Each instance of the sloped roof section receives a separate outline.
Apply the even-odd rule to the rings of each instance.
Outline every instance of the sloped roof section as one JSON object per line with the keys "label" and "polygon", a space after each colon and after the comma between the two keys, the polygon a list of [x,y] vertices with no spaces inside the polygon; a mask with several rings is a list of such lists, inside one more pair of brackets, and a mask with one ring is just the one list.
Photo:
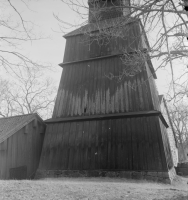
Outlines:
{"label": "sloped roof section", "polygon": [[22,115],[10,117],[0,118],[0,143],[4,141],[9,137],[15,133],[26,125],[32,121],[37,118],[39,121],[43,122],[43,120],[39,117],[40,116],[36,113],[32,114]]}
{"label": "sloped roof section", "polygon": [[130,18],[128,18],[124,16],[123,17],[119,17],[110,19],[105,19],[107,20],[100,21],[96,23],[89,23],[78,28],[64,35],[65,38],[81,34],[87,33],[91,33],[97,31],[101,29],[107,29],[112,27],[114,28],[118,27],[116,28],[122,27],[130,23],[137,22],[141,20],[129,17]]}

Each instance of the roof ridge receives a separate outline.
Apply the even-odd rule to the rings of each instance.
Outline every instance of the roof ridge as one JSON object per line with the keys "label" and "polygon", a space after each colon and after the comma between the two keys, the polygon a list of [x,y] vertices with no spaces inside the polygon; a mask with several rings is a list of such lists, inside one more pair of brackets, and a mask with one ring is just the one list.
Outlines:
{"label": "roof ridge", "polygon": [[6,117],[0,117],[0,120],[3,119],[13,118],[25,116],[32,115],[37,115],[37,113],[30,113],[28,114],[18,115]]}

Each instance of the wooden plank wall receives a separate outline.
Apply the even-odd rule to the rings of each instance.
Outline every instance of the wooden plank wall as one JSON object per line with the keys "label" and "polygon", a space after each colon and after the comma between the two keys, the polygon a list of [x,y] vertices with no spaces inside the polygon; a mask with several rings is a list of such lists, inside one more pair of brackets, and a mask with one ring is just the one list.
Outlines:
{"label": "wooden plank wall", "polygon": [[150,69],[146,61],[146,68],[148,80],[150,87],[151,94],[152,100],[154,107],[155,110],[161,111],[159,99],[159,96],[155,81],[152,74]]}
{"label": "wooden plank wall", "polygon": [[155,116],[151,116],[149,117],[126,118],[120,119],[112,119],[76,122],[57,123],[48,125],[44,142],[39,168],[41,170],[97,170],[101,169],[106,170],[137,170],[160,171],[167,170],[166,160],[165,155],[163,150],[161,132],[160,134],[159,118]]}
{"label": "wooden plank wall", "polygon": [[171,152],[169,140],[166,128],[163,124],[161,120],[160,121],[160,126],[162,138],[164,151],[166,158],[166,162],[169,169],[171,169],[174,165],[172,156],[172,152]]}
{"label": "wooden plank wall", "polygon": [[23,166],[27,166],[27,178],[31,178],[34,174],[38,167],[39,162],[43,144],[44,134],[39,134],[43,132],[45,132],[44,127],[44,125],[38,122],[36,127],[35,128],[33,122],[29,123],[27,128],[25,127],[21,129],[2,143],[0,145],[0,179],[9,179],[9,172],[10,168],[14,168]]}
{"label": "wooden plank wall", "polygon": [[151,95],[149,83],[147,73],[145,69],[140,73],[133,77],[127,76],[123,76],[122,79],[118,79],[122,74],[125,67],[119,57],[112,57],[88,62],[78,63],[70,65],[64,68],[53,113],[53,118],[61,117],[89,115],[101,114],[118,113],[126,112],[141,111],[154,110],[153,100]]}
{"label": "wooden plank wall", "polygon": [[66,46],[64,56],[64,58],[63,63],[81,60],[85,60],[90,58],[116,54],[121,53],[124,51],[127,52],[133,52],[137,50],[145,48],[145,45],[143,48],[143,39],[140,28],[138,21],[136,21],[128,24],[120,30],[118,31],[122,31],[122,33],[123,37],[106,37],[99,39],[100,37],[96,39],[95,35],[97,35],[97,32],[91,33],[94,35],[90,37],[90,33],[86,34],[82,34],[76,35],[69,37],[66,38]]}

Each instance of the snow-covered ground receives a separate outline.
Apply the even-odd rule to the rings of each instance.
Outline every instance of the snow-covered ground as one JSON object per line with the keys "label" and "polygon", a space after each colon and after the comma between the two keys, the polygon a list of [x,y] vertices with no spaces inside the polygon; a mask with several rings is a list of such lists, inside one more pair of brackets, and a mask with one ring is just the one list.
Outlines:
{"label": "snow-covered ground", "polygon": [[41,200],[39,199],[48,200],[74,200],[72,199],[81,200],[118,200],[122,199],[127,200],[188,200],[188,178],[184,178],[178,177],[172,185],[168,185],[150,182],[144,181],[122,179],[108,178],[69,178],[47,179],[42,180],[22,181],[11,181],[13,180],[5,181],[0,180],[0,200]]}

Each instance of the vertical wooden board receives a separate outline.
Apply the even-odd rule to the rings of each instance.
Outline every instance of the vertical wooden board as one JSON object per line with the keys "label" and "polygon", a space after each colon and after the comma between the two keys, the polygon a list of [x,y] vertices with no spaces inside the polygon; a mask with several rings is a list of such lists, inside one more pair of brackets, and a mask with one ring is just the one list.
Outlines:
{"label": "vertical wooden board", "polygon": [[75,41],[75,36],[69,38],[70,42],[70,47],[68,57],[67,62],[74,61],[74,55]]}
{"label": "vertical wooden board", "polygon": [[62,100],[61,98],[62,103],[60,103],[61,107],[60,109],[61,111],[61,115],[59,116],[63,117],[67,116],[67,110],[68,104],[69,94],[70,96],[69,92],[68,87],[69,89],[69,84],[71,77],[72,66],[70,66],[72,65],[68,66],[65,68],[63,69],[66,70],[66,77],[64,81],[64,83],[62,87],[64,91],[63,96]]}
{"label": "vertical wooden board", "polygon": [[102,157],[101,153],[102,155],[101,143],[102,145],[102,120],[98,120],[100,121],[97,121],[97,136],[96,140],[97,150],[97,154],[96,158],[97,156],[96,163],[96,169],[102,169],[102,165],[101,163]]}
{"label": "vertical wooden board", "polygon": [[131,123],[131,118],[128,118],[127,121],[127,135],[128,149],[127,147],[128,151],[128,163],[129,161],[128,168],[129,170],[133,170],[133,163],[132,165],[133,160],[132,155],[133,155],[132,146],[132,138]]}
{"label": "vertical wooden board", "polygon": [[133,166],[133,170],[138,170],[138,159],[137,144],[137,125],[136,120],[137,122],[136,118],[131,118],[131,126],[132,142],[132,157],[133,161],[132,159]]}
{"label": "vertical wooden board", "polygon": [[91,164],[92,166],[92,157],[93,159],[92,154],[92,136],[93,132],[92,134],[94,127],[94,125],[95,121],[89,121],[89,125],[88,138],[87,147],[88,145],[87,149],[88,147],[88,153],[87,157],[88,163],[88,169],[91,169],[92,168]]}
{"label": "vertical wooden board", "polygon": [[72,36],[74,37],[70,37],[71,43],[70,49],[69,60],[68,59],[69,63],[71,61],[75,61],[75,57],[77,56],[75,56],[77,52],[75,51],[76,49],[76,45],[78,45],[76,40],[77,36]]}
{"label": "vertical wooden board", "polygon": [[94,102],[93,98],[94,100],[93,95],[94,97],[93,90],[94,82],[93,78],[94,66],[94,62],[89,62],[88,65],[88,85],[87,83],[88,87],[87,85],[88,91],[88,104],[87,108],[88,106],[87,110],[89,116],[90,115],[93,113],[93,100]]}
{"label": "vertical wooden board", "polygon": [[135,111],[140,111],[140,106],[139,93],[137,80],[137,76],[136,74],[134,78],[135,92],[134,90],[135,96]]}
{"label": "vertical wooden board", "polygon": [[116,121],[117,127],[116,125],[117,131],[117,163],[118,169],[123,169],[123,151],[122,136],[122,119],[117,119]]}
{"label": "vertical wooden board", "polygon": [[51,138],[50,136],[52,135],[50,135],[52,127],[54,127],[50,124],[48,124],[46,130],[44,139],[42,151],[40,160],[39,169],[42,169],[49,168],[49,164],[50,162],[49,158],[50,150],[50,142]]}
{"label": "vertical wooden board", "polygon": [[142,120],[143,118],[143,124],[144,138],[145,138],[144,143],[145,141],[144,145],[145,153],[145,157],[144,157],[146,162],[146,164],[145,162],[147,168],[146,168],[147,170],[151,169],[150,158],[151,160],[150,154],[149,139],[148,135],[149,133],[147,122],[147,117],[143,117]]}
{"label": "vertical wooden board", "polygon": [[141,111],[145,110],[145,107],[143,97],[142,88],[140,78],[140,73],[139,73],[136,78],[137,80],[137,87],[138,91],[137,89],[138,94],[137,92],[138,96],[138,102],[139,106],[138,104],[139,107],[140,112]]}
{"label": "vertical wooden board", "polygon": [[84,47],[83,50],[84,48],[83,55],[83,60],[91,58],[90,57],[90,47],[89,43],[91,42],[89,42],[90,38],[89,40],[90,36],[86,34],[84,35],[83,36],[83,43],[82,43]]}
{"label": "vertical wooden board", "polygon": [[145,61],[146,69],[146,70],[144,74],[145,77],[144,77],[146,81],[145,82],[147,86],[147,92],[148,90],[147,95],[149,105],[149,109],[153,109],[152,110],[154,109],[154,104],[152,94],[151,88],[149,80],[150,75],[149,77],[147,64]]}
{"label": "vertical wooden board", "polygon": [[98,84],[98,74],[99,66],[98,62],[94,62],[96,61],[92,62],[92,66],[91,79],[93,83],[91,92],[92,96],[91,94],[92,99],[91,97],[92,101],[91,110],[91,114],[97,114],[97,113],[99,110],[98,106],[99,104],[99,98],[100,100],[99,96],[97,84]]}
{"label": "vertical wooden board", "polygon": [[146,118],[148,130],[148,135],[149,149],[149,153],[148,151],[149,155],[149,159],[150,163],[148,164],[150,164],[149,169],[154,170],[155,168],[154,156],[153,141],[152,142],[153,133],[151,129],[150,118],[148,117]]}
{"label": "vertical wooden board", "polygon": [[116,152],[116,132],[117,134],[116,129],[116,122],[114,118],[112,121],[111,119],[111,128],[112,126],[111,133],[111,150],[112,154],[111,157],[112,155],[112,159],[111,162],[112,160],[111,166],[112,164],[112,169],[115,170],[116,168],[116,161],[117,157]]}
{"label": "vertical wooden board", "polygon": [[130,79],[129,77],[127,80],[128,85],[127,90],[128,88],[128,94],[129,108],[129,112],[132,112],[134,110],[133,97],[132,92],[133,94],[132,83]]}
{"label": "vertical wooden board", "polygon": [[135,76],[134,76],[132,77],[131,77],[132,91],[132,97],[131,95],[132,101],[132,107],[133,111],[138,111],[137,106],[138,108],[137,103],[137,86],[135,80]]}
{"label": "vertical wooden board", "polygon": [[73,103],[74,89],[73,91],[74,87],[75,75],[75,69],[76,71],[75,66],[77,65],[73,64],[72,63],[70,70],[71,70],[70,73],[70,77],[68,81],[67,89],[68,93],[68,96],[66,104],[66,116],[71,116],[71,114]]}
{"label": "vertical wooden board", "polygon": [[55,118],[58,116],[59,105],[61,100],[62,90],[59,89],[56,97],[55,104],[53,111],[53,113],[52,117]]}
{"label": "vertical wooden board", "polygon": [[79,60],[84,60],[84,52],[85,48],[84,41],[84,35],[80,34],[82,35],[79,35],[79,42],[78,40],[79,46],[78,44],[79,48],[77,51],[79,55],[78,61]]}
{"label": "vertical wooden board", "polygon": [[65,124],[56,124],[56,129],[54,131],[53,136],[55,140],[54,145],[56,146],[56,150],[54,154],[55,154],[53,158],[53,168],[55,169],[59,169],[61,168],[61,164],[62,158],[61,160],[62,152],[62,148],[63,132],[64,127],[63,125]]}
{"label": "vertical wooden board", "polygon": [[74,112],[76,100],[75,97],[76,99],[76,86],[77,72],[78,68],[79,70],[79,65],[75,64],[74,63],[73,68],[72,77],[71,84],[69,88],[69,91],[71,91],[71,95],[72,94],[70,98],[69,103],[68,116],[74,116]]}
{"label": "vertical wooden board", "polygon": [[83,75],[85,70],[84,69],[83,63],[82,63],[80,64],[79,65],[79,71],[78,75],[77,90],[78,90],[77,93],[78,94],[77,97],[77,113],[79,116],[82,115],[82,99],[84,90],[83,89],[83,81],[82,83]]}
{"label": "vertical wooden board", "polygon": [[138,150],[140,154],[140,164],[141,168],[139,169],[143,170],[147,170],[147,152],[146,145],[145,145],[147,140],[146,140],[145,136],[144,121],[145,119],[142,117],[140,117],[139,120],[139,128],[140,126],[139,133],[139,148]]}
{"label": "vertical wooden board", "polygon": [[58,98],[55,104],[56,116],[52,116],[54,117],[58,117],[62,116],[63,112],[62,112],[64,104],[64,101],[66,97],[65,94],[66,96],[66,91],[64,87],[67,80],[67,75],[68,69],[66,66],[63,70],[61,80],[59,87],[58,93],[59,97],[59,100]]}
{"label": "vertical wooden board", "polygon": [[110,94],[110,77],[109,79],[108,75],[110,71],[110,67],[111,59],[109,58],[107,59],[106,59],[105,74],[105,98],[106,102],[105,103],[105,107],[106,113],[111,113]]}
{"label": "vertical wooden board", "polygon": [[89,121],[84,121],[84,125],[83,140],[83,168],[84,170],[88,170],[89,169],[88,156],[88,147],[89,131]]}
{"label": "vertical wooden board", "polygon": [[127,126],[129,126],[128,122],[127,124],[127,119],[125,118],[122,119],[122,125],[121,123],[122,129],[122,148],[123,146],[122,153],[123,153],[122,157],[122,161],[123,169],[127,170],[129,169],[129,165],[128,152],[128,143],[129,143],[127,135]]}
{"label": "vertical wooden board", "polygon": [[70,126],[70,122],[65,122],[67,123],[64,123],[63,135],[62,148],[61,163],[61,168],[62,170],[66,170],[68,169],[69,155],[69,142]]}
{"label": "vertical wooden board", "polygon": [[147,82],[148,81],[145,75],[146,72],[144,71],[146,70],[142,71],[140,76],[141,78],[141,86],[144,100],[145,108],[146,110],[150,110],[150,105],[149,101],[150,101],[148,98],[147,93],[148,95],[149,90]]}
{"label": "vertical wooden board", "polygon": [[81,170],[82,168],[82,153],[83,153],[82,149],[83,133],[83,123],[85,122],[78,122],[77,124],[77,128],[76,132],[77,130],[76,136],[77,134],[75,144],[76,145],[77,157],[77,169]]}
{"label": "vertical wooden board", "polygon": [[78,164],[80,159],[79,158],[80,154],[79,156],[78,141],[78,136],[79,122],[75,122],[74,136],[73,151],[74,149],[73,153],[74,151],[73,156],[73,169],[77,169],[76,170],[78,169]]}
{"label": "vertical wooden board", "polygon": [[100,120],[96,121],[95,136],[95,141],[94,139],[95,147],[94,145],[95,149],[95,159],[94,168],[96,169],[100,169],[99,160],[100,162],[99,158],[99,154],[100,150],[99,145],[99,140],[100,126],[99,124]]}
{"label": "vertical wooden board", "polygon": [[105,114],[105,61],[107,60],[104,59],[102,60],[101,61],[101,114]]}
{"label": "vertical wooden board", "polygon": [[9,165],[12,156],[11,151],[12,145],[10,143],[10,139],[11,137],[7,139],[7,151],[5,151],[3,156],[4,160],[4,163],[2,163],[3,165],[2,171],[3,177],[3,179],[7,179],[8,177],[8,172],[7,167],[9,167],[10,163]]}
{"label": "vertical wooden board", "polygon": [[80,97],[79,90],[80,90],[80,86],[79,83],[80,85],[81,67],[80,68],[81,64],[79,63],[78,62],[75,66],[75,71],[76,69],[75,75],[76,73],[74,83],[73,99],[73,102],[71,114],[73,116],[77,116],[79,112],[80,100],[79,101]]}
{"label": "vertical wooden board", "polygon": [[53,124],[51,130],[50,128],[49,136],[50,140],[49,149],[50,153],[49,151],[49,162],[48,160],[49,164],[49,168],[51,169],[54,169],[54,163],[56,159],[55,157],[56,153],[56,138],[57,128],[57,124]]}
{"label": "vertical wooden board", "polygon": [[69,42],[71,42],[70,38],[67,38],[66,41],[65,49],[64,54],[63,62],[68,62],[68,57],[70,53],[70,49],[71,45],[70,47],[71,43]]}
{"label": "vertical wooden board", "polygon": [[80,48],[82,48],[80,40],[81,40],[81,36],[83,35],[78,34],[80,35],[76,35],[75,38],[75,42],[74,49],[75,53],[74,58],[75,61],[83,59],[81,57],[81,51],[84,50]]}
{"label": "vertical wooden board", "polygon": [[160,152],[162,164],[162,170],[166,170],[168,169],[167,164],[166,156],[165,151],[164,142],[163,135],[160,125],[159,119],[160,118],[156,117],[156,126],[158,135],[157,135],[158,137]]}
{"label": "vertical wooden board", "polygon": [[112,123],[111,121],[113,120],[109,119],[107,125],[106,130],[107,128],[107,169],[112,169],[112,149],[111,151],[112,147],[112,128],[111,123]]}
{"label": "vertical wooden board", "polygon": [[[22,164],[22,157],[20,157],[20,153],[22,153],[21,149],[22,151],[22,142],[24,134],[22,137],[22,133],[19,129],[19,131],[17,131],[17,133],[12,136],[16,139],[15,142],[16,148],[16,152],[15,159],[16,157],[15,161],[15,165],[18,166],[21,164]],[[32,141],[31,142],[32,144]]]}
{"label": "vertical wooden board", "polygon": [[69,158],[68,169],[72,170],[76,169],[75,168],[76,163],[75,165],[76,158],[75,151],[75,144],[76,130],[77,122],[71,122],[70,124],[69,139]]}
{"label": "vertical wooden board", "polygon": [[111,110],[110,108],[110,113],[115,113],[115,86],[116,82],[115,84],[116,79],[114,78],[115,72],[115,61],[114,59],[110,59],[109,68],[109,75],[108,73],[110,80],[110,104]]}
{"label": "vertical wooden board", "polygon": [[156,117],[152,117],[150,118],[151,124],[151,128],[154,133],[153,137],[154,143],[154,154],[156,161],[155,166],[156,164],[157,169],[160,170],[162,169],[162,165],[160,151],[159,146],[158,133],[157,126],[156,128],[157,124]]}
{"label": "vertical wooden board", "polygon": [[129,112],[129,105],[128,90],[128,86],[126,78],[124,78],[123,82],[123,86],[124,100],[123,98],[124,102],[124,106],[126,106],[124,108],[125,112]]}
{"label": "vertical wooden board", "polygon": [[69,103],[73,104],[70,106],[70,112],[69,110],[70,114],[68,115],[75,116],[77,113],[77,100],[78,84],[78,77],[80,68],[80,64],[75,64],[74,67],[74,75],[72,75],[72,85],[73,83],[72,88],[72,101]]}
{"label": "vertical wooden board", "polygon": [[67,62],[74,61],[74,55],[75,41],[75,37],[70,37],[69,40],[70,40],[69,44],[70,44],[69,54],[68,55]]}
{"label": "vertical wooden board", "polygon": [[[12,162],[12,166],[15,167],[17,166],[17,150],[19,146],[17,138],[17,134],[18,132],[14,134],[12,138],[12,143],[13,147],[12,152],[13,157]],[[30,153],[28,150],[28,155],[29,157]]]}
{"label": "vertical wooden board", "polygon": [[107,169],[108,159],[108,122],[109,124],[108,120],[102,120],[101,126],[102,124],[101,140],[101,160],[100,158],[101,164],[101,168],[103,169]]}
{"label": "vertical wooden board", "polygon": [[124,85],[126,78],[123,71],[124,66],[120,57],[118,57],[119,69],[119,70],[121,74],[120,89],[120,93],[119,97],[120,103],[120,108],[121,112],[126,112],[126,103],[125,98],[126,98],[125,96]]}
{"label": "vertical wooden board", "polygon": [[144,157],[143,159],[143,154],[142,139],[142,127],[141,118],[136,118],[135,125],[136,123],[136,128],[137,134],[136,132],[137,145],[137,149],[138,165],[138,170],[142,170],[144,169],[143,164],[144,166],[143,161]]}
{"label": "vertical wooden board", "polygon": [[96,79],[96,95],[95,102],[96,102],[95,106],[96,110],[95,108],[95,114],[101,114],[101,66],[102,68],[101,62],[96,62],[95,68],[96,72],[95,81]]}
{"label": "vertical wooden board", "polygon": [[173,166],[172,154],[170,149],[169,138],[168,139],[166,128],[162,122],[161,119],[158,119],[160,124],[162,134],[163,140],[163,144],[165,151],[166,158],[167,164],[168,169],[171,169]]}
{"label": "vertical wooden board", "polygon": [[118,112],[124,112],[124,103],[123,98],[124,100],[123,84],[124,79],[123,76],[122,62],[120,58],[121,57],[118,57],[116,58],[117,62],[116,60],[118,67],[118,69],[119,79],[117,83],[118,89],[118,106],[119,104],[118,108]]}
{"label": "vertical wooden board", "polygon": [[119,67],[117,58],[114,58],[114,75],[117,77],[114,81],[114,86],[115,90],[114,97],[114,103],[115,113],[118,113],[119,111],[119,100],[118,102],[119,98],[118,100],[119,94],[118,96],[119,92],[119,88],[118,87],[119,83],[118,85],[119,79]]}
{"label": "vertical wooden board", "polygon": [[81,96],[82,100],[82,110],[81,108],[82,115],[88,115],[88,84],[89,78],[88,80],[89,71],[89,67],[88,69],[89,62],[85,62],[84,64],[83,62],[83,68],[84,66],[83,73],[84,71],[82,78],[83,76],[82,85],[82,96],[81,94],[82,98]]}

